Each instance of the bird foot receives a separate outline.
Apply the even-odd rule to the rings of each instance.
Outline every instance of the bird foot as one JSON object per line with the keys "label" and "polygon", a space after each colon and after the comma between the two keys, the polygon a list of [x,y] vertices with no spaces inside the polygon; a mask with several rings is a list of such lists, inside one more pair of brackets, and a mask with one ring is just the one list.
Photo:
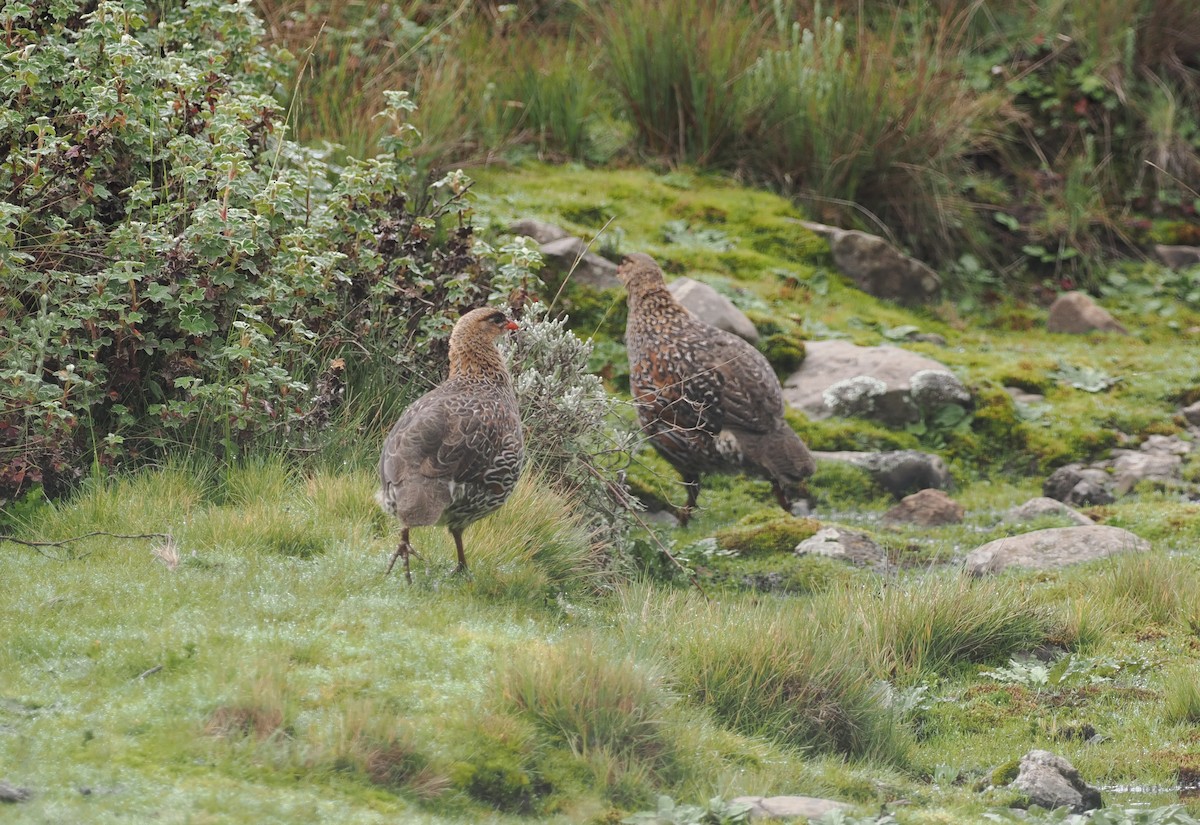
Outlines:
{"label": "bird foot", "polygon": [[459,563],[452,572],[452,575],[465,575],[470,577],[470,571],[465,563]]}
{"label": "bird foot", "polygon": [[673,513],[677,519],[680,527],[686,527],[693,513],[693,508],[689,506],[677,507],[673,508]]}
{"label": "bird foot", "polygon": [[412,585],[412,580],[410,566],[410,557],[414,556],[421,558],[409,542],[406,540],[401,542],[391,557],[387,568],[385,572],[385,576],[390,574],[394,566],[397,559],[402,557],[404,561],[404,565],[405,577],[408,584]]}

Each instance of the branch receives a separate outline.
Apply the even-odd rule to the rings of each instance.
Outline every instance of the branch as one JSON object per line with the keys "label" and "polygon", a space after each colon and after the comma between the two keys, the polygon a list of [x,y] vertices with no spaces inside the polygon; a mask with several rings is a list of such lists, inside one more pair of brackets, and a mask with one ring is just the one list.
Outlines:
{"label": "branch", "polygon": [[8,536],[0,536],[0,541],[5,541],[33,548],[41,555],[52,560],[59,561],[77,560],[85,557],[91,553],[76,556],[62,557],[44,552],[37,548],[48,547],[58,547],[73,542],[96,536],[104,536],[121,539],[161,539],[171,543],[173,540],[170,534],[162,533],[132,534],[119,534],[106,531],[93,531],[82,535],[55,541],[30,541]]}

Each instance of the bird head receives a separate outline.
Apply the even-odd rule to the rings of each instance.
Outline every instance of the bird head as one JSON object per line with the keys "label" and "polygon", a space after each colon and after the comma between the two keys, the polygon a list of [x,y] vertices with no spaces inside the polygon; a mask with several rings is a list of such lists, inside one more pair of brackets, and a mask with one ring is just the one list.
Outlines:
{"label": "bird head", "polygon": [[451,348],[458,342],[464,343],[468,340],[492,341],[507,331],[517,329],[518,325],[502,310],[491,307],[481,307],[468,312],[457,321],[451,333]]}
{"label": "bird head", "polygon": [[641,293],[656,287],[661,287],[665,284],[662,270],[652,257],[643,253],[631,253],[625,257],[617,271],[617,277],[630,293]]}

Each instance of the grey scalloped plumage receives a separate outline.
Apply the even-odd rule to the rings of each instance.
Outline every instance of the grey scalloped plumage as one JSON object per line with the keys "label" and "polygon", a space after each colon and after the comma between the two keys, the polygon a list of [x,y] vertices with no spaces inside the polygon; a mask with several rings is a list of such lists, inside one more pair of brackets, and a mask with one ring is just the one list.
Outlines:
{"label": "grey scalloped plumage", "polygon": [[410,527],[445,524],[454,539],[458,561],[455,573],[468,570],[461,535],[466,527],[502,506],[515,487],[525,459],[522,428],[511,378],[496,346],[496,338],[517,326],[500,310],[485,307],[467,313],[456,323],[450,338],[450,372],[448,380],[410,404],[385,439],[379,466],[381,486],[376,497],[383,509],[403,522],[402,538],[387,568],[389,574],[397,558],[404,557],[406,579],[411,583],[409,556],[414,552],[409,539]]}

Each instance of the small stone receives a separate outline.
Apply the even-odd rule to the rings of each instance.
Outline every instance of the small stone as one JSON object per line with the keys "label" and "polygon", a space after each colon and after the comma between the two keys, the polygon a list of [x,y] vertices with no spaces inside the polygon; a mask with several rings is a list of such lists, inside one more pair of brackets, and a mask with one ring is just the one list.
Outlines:
{"label": "small stone", "polygon": [[861,468],[870,473],[877,484],[897,498],[928,488],[947,489],[952,485],[952,478],[943,460],[935,454],[911,450],[873,452],[847,451],[813,452],[813,457],[818,461],[842,461]]}
{"label": "small stone", "polygon": [[789,405],[817,420],[853,410],[852,414],[865,415],[891,426],[902,426],[920,419],[920,407],[913,395],[913,378],[928,371],[943,374],[935,378],[925,377],[918,379],[918,386],[923,381],[931,388],[953,387],[951,394],[956,403],[969,403],[971,396],[945,365],[931,358],[891,345],[861,347],[846,341],[834,339],[805,342],[806,357],[801,366],[784,381],[784,396]]}
{"label": "small stone", "polygon": [[1057,333],[1082,334],[1093,332],[1111,332],[1127,335],[1129,331],[1109,313],[1101,307],[1085,292],[1078,291],[1061,294],[1050,307],[1046,330]]}
{"label": "small stone", "polygon": [[1042,517],[1054,515],[1066,518],[1081,526],[1092,525],[1095,521],[1060,501],[1044,496],[1034,498],[1009,510],[1006,516],[1007,520],[1014,521],[1032,521]]}
{"label": "small stone", "polygon": [[570,237],[570,233],[562,227],[535,219],[527,218],[518,220],[508,226],[508,230],[510,234],[521,236],[530,237],[540,245]]}
{"label": "small stone", "polygon": [[1196,427],[1200,427],[1200,401],[1198,401],[1181,409],[1181,413],[1186,421],[1191,425]]}
{"label": "small stone", "polygon": [[1047,497],[1073,505],[1087,506],[1112,503],[1115,499],[1112,490],[1112,477],[1103,469],[1088,467],[1078,464],[1069,464],[1055,470],[1043,483],[1043,494]]}
{"label": "small stone", "polygon": [[1021,758],[1019,774],[1010,786],[1026,795],[1032,803],[1049,810],[1066,807],[1073,813],[1083,813],[1102,807],[1102,798],[1099,790],[1083,781],[1078,771],[1066,759],[1044,750],[1032,750]]}
{"label": "small stone", "polygon": [[850,805],[836,801],[804,796],[776,796],[772,797],[750,796],[744,796],[733,798],[732,804],[750,805],[750,818],[753,820],[767,817],[781,819],[804,818],[810,821],[816,821],[830,811],[851,809]]}
{"label": "small stone", "polygon": [[937,526],[961,523],[965,513],[964,508],[940,490],[929,488],[907,496],[883,515],[884,522],[895,522],[908,523],[924,526]]}
{"label": "small stone", "polygon": [[801,542],[795,548],[796,555],[812,554],[845,560],[859,566],[870,566],[886,562],[886,553],[870,536],[863,532],[837,527],[827,527]]}
{"label": "small stone", "polygon": [[26,788],[18,787],[4,780],[0,780],[0,802],[5,803],[18,803],[27,801],[32,798],[32,791]]}
{"label": "small stone", "polygon": [[1018,387],[1006,386],[1002,388],[1012,399],[1015,403],[1029,406],[1045,402],[1045,396],[1038,393],[1029,392]]}
{"label": "small stone", "polygon": [[971,403],[971,395],[958,379],[951,372],[938,370],[920,370],[910,377],[910,392],[913,399],[920,408],[927,411],[933,411],[949,404],[967,405]]}
{"label": "small stone", "polygon": [[847,230],[815,222],[801,221],[802,226],[828,239],[834,261],[839,270],[854,281],[857,287],[871,295],[909,305],[923,304],[938,298],[942,286],[940,276],[926,264],[901,252],[881,237],[857,230]]}

